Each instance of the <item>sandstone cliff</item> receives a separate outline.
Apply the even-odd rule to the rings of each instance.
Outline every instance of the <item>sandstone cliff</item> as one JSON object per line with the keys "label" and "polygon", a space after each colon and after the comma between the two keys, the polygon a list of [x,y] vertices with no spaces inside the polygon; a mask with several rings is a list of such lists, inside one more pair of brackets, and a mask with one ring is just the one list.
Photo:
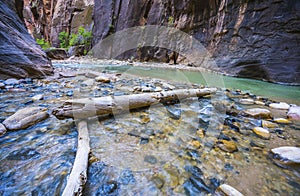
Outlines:
{"label": "sandstone cliff", "polygon": [[[246,77],[260,79],[275,82],[295,84],[300,84],[300,47],[298,47],[300,42],[300,2],[292,0],[269,0],[265,1],[253,0],[243,0],[239,1],[225,0],[210,0],[206,1],[188,0],[117,0],[113,1],[109,0],[104,0],[100,1],[95,1],[94,14],[94,18],[93,41],[94,45],[111,34],[120,30],[136,26],[151,25],[170,25],[191,35],[202,43],[213,56],[222,72],[242,77]],[[155,56],[160,49],[154,49],[144,48],[142,51],[142,56],[146,56],[145,60],[164,60],[164,54],[160,57]],[[138,57],[138,49],[124,53],[121,58]]]}
{"label": "sandstone cliff", "polygon": [[2,0],[0,4],[0,79],[5,79],[13,77],[16,78],[24,78],[29,77],[33,78],[40,77],[47,75],[52,74],[53,70],[50,60],[46,56],[42,50],[36,43],[32,37],[31,37],[26,28],[22,17],[23,1],[21,0]]}

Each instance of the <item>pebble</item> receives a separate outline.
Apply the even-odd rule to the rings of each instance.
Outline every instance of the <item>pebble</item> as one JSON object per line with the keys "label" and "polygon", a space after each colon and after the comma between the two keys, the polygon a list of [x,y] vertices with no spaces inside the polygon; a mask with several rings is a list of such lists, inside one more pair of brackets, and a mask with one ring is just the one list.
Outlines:
{"label": "pebble", "polygon": [[6,80],[5,79],[4,84],[8,86],[12,85],[16,85],[20,83],[19,80],[18,80],[14,78],[11,78]]}
{"label": "pebble", "polygon": [[225,140],[221,140],[219,141],[218,142],[218,147],[222,150],[226,152],[228,152],[232,153],[233,152],[238,151],[238,149],[235,143],[236,142]]}
{"label": "pebble", "polygon": [[290,105],[286,103],[282,102],[278,103],[272,103],[268,106],[271,108],[282,110],[288,110],[290,107]]}
{"label": "pebble", "polygon": [[110,83],[111,79],[110,81],[110,78],[104,75],[101,75],[95,78],[96,82],[109,83]]}
{"label": "pebble", "polygon": [[156,157],[155,157],[151,155],[147,155],[144,157],[144,161],[149,163],[152,164],[156,164],[157,162],[157,161]]}
{"label": "pebble", "polygon": [[253,99],[241,99],[238,101],[242,104],[247,105],[251,105],[255,103]]}
{"label": "pebble", "polygon": [[270,111],[266,109],[258,108],[251,108],[253,109],[248,109],[244,111],[244,115],[256,118],[269,119],[273,118],[272,117],[272,115]]}
{"label": "pebble", "polygon": [[292,122],[290,120],[282,118],[276,118],[275,117],[274,122],[282,124],[289,124]]}
{"label": "pebble", "polygon": [[269,121],[263,120],[262,121],[262,127],[265,128],[276,128],[279,126],[275,123],[273,123]]}
{"label": "pebble", "polygon": [[270,135],[271,136],[269,131],[268,130],[261,127],[255,127],[253,130],[254,133],[260,137],[264,139],[270,139]]}
{"label": "pebble", "polygon": [[222,185],[218,187],[216,191],[218,196],[220,193],[220,195],[231,196],[242,196],[244,195],[237,190],[231,186],[226,184],[222,184]]}
{"label": "pebble", "polygon": [[0,83],[0,89],[4,89],[5,88],[5,84],[4,83]]}
{"label": "pebble", "polygon": [[4,135],[6,132],[7,131],[4,125],[0,123],[0,136]]}
{"label": "pebble", "polygon": [[264,102],[260,101],[255,101],[255,104],[264,106],[266,104]]}
{"label": "pebble", "polygon": [[39,107],[34,107],[30,108],[24,108],[16,112],[16,113],[4,120],[3,124],[7,129],[8,130],[18,130],[27,128],[32,125],[36,124],[36,123],[48,118],[49,114],[47,112],[45,108]]}
{"label": "pebble", "polygon": [[43,100],[44,96],[43,94],[39,94],[32,97],[33,102],[34,101]]}
{"label": "pebble", "polygon": [[288,118],[292,120],[300,121],[300,106],[294,106],[290,108],[287,114]]}
{"label": "pebble", "polygon": [[277,157],[283,160],[283,162],[290,163],[300,163],[300,149],[299,147],[287,146],[282,146],[284,147],[280,147],[272,149],[271,152],[275,155],[275,159]]}

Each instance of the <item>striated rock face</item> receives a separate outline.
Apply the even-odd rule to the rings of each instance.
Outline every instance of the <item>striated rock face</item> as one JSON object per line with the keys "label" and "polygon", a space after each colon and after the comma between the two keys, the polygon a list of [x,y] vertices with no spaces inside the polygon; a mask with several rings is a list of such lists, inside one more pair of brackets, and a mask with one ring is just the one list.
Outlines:
{"label": "striated rock face", "polygon": [[[246,77],[260,79],[275,82],[295,84],[300,84],[300,48],[298,47],[300,40],[300,2],[292,0],[278,0],[274,1],[270,0],[265,1],[253,0],[232,1],[230,0],[210,0],[206,1],[186,0],[118,0],[114,1],[106,0],[95,1],[94,14],[93,44],[94,45],[111,34],[117,31],[136,26],[151,25],[161,25],[174,27],[191,35],[202,43],[213,56],[219,67],[220,71],[225,73],[242,77]],[[155,49],[143,48],[143,50],[138,49],[124,53],[123,58],[146,56],[145,60],[163,60],[166,58],[156,58],[155,54],[160,53],[161,49]]]}
{"label": "striated rock face", "polygon": [[87,30],[91,31],[93,25],[92,14],[94,2],[93,0],[57,0],[52,19],[51,30],[51,34],[50,38],[52,43],[52,46],[57,47],[61,46],[58,37],[59,33],[63,31],[70,33],[77,33],[78,28],[81,26],[85,28]]}
{"label": "striated rock face", "polygon": [[51,63],[42,50],[36,43],[30,35],[27,30],[24,23],[21,19],[22,15],[23,0],[2,0],[0,4],[0,62],[0,79],[15,78],[24,78],[28,77],[35,78],[45,76],[53,73],[53,69]]}

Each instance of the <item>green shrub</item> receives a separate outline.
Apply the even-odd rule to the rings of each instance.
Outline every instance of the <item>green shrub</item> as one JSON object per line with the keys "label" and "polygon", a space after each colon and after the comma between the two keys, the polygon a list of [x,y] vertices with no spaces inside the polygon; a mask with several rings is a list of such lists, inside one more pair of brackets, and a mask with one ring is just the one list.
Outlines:
{"label": "green shrub", "polygon": [[68,48],[69,46],[69,33],[65,32],[60,32],[58,37],[60,42],[60,47],[63,48]]}
{"label": "green shrub", "polygon": [[37,44],[38,44],[43,48],[41,49],[45,50],[50,48],[50,43],[44,40],[44,38],[40,39],[37,38],[36,40]]}
{"label": "green shrub", "polygon": [[168,25],[169,27],[173,27],[174,23],[174,19],[171,15],[168,19]]}
{"label": "green shrub", "polygon": [[78,32],[77,34],[72,33],[70,36],[67,32],[62,32],[59,34],[60,46],[67,49],[72,46],[76,46],[83,45],[85,46],[85,51],[89,51],[88,50],[90,47],[92,39],[92,32],[86,30],[82,27],[79,27]]}

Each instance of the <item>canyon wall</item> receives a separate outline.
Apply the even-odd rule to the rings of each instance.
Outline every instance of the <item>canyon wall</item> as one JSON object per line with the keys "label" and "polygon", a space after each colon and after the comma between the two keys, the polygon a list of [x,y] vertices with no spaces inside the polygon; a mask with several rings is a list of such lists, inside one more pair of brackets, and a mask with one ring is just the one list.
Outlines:
{"label": "canyon wall", "polygon": [[[228,0],[211,0],[205,1],[187,0],[102,0],[100,1],[95,1],[94,12],[94,18],[93,41],[94,45],[111,34],[124,29],[137,26],[152,25],[159,25],[170,26],[180,30],[192,36],[203,44],[212,55],[218,65],[221,72],[236,76],[253,78],[282,83],[296,84],[300,84],[300,49],[299,45],[300,41],[300,2],[292,0],[268,0],[264,1],[254,0],[242,0],[238,1]],[[159,49],[146,48],[128,51],[121,56],[121,58],[127,58],[141,56],[146,57],[145,60],[164,60],[165,55],[157,56]]]}
{"label": "canyon wall", "polygon": [[45,54],[30,35],[27,30],[24,23],[23,18],[22,10],[24,5],[22,0],[2,0],[0,4],[0,79],[3,80],[9,78],[24,78],[29,77],[34,78],[38,78],[42,77],[46,75],[52,74],[53,70],[50,60],[46,56]]}

